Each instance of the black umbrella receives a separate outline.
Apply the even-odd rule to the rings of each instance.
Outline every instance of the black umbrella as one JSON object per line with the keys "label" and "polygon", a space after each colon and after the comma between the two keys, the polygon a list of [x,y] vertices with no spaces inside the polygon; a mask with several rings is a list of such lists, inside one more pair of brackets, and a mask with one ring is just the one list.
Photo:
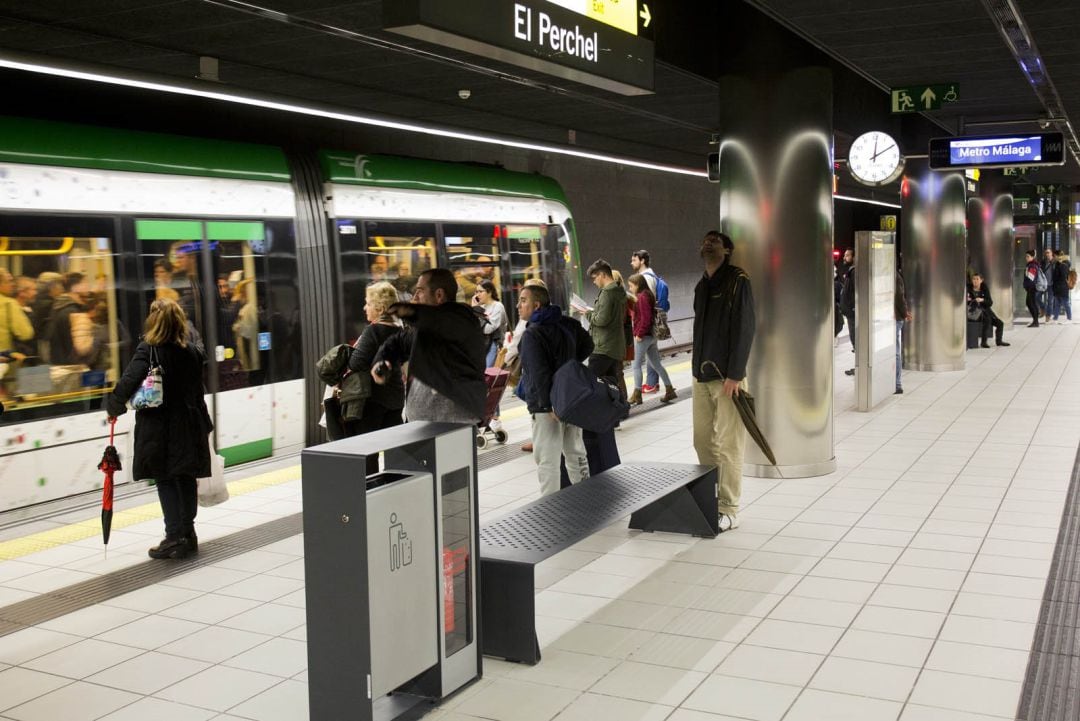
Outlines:
{"label": "black umbrella", "polygon": [[[749,392],[738,389],[732,397],[733,402],[748,433],[762,452],[773,466],[777,465],[775,456],[756,419],[755,399]],[[725,380],[714,362],[706,360],[702,365],[702,372],[704,376],[705,365],[711,366],[721,380]]]}

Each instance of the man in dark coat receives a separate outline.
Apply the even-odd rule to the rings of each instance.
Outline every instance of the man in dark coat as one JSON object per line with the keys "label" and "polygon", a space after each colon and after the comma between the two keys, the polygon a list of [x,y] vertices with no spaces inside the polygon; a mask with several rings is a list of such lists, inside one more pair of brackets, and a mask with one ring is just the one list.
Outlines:
{"label": "man in dark coat", "polygon": [[408,381],[404,413],[409,421],[424,420],[475,424],[482,418],[487,390],[484,374],[487,345],[479,317],[466,305],[456,302],[458,287],[452,272],[443,268],[435,268],[420,274],[414,291],[413,302],[392,305],[388,312],[405,320],[411,326],[386,340],[374,357],[371,373],[375,383],[384,384],[391,365],[408,363]]}
{"label": "man in dark coat", "polygon": [[541,496],[560,490],[560,456],[564,457],[569,480],[573,484],[590,476],[589,466],[581,428],[562,422],[553,411],[550,397],[555,373],[566,362],[584,362],[593,351],[593,340],[577,320],[564,316],[560,307],[550,304],[550,295],[545,287],[526,287],[520,293],[518,305],[519,317],[528,319],[528,324],[520,343],[520,351],[522,373],[519,392],[532,418],[534,459],[538,468]]}
{"label": "man in dark coat", "polygon": [[84,274],[76,272],[69,272],[63,276],[62,282],[64,291],[53,303],[47,336],[49,343],[50,362],[54,365],[77,365],[87,361],[76,352],[72,332],[71,315],[86,312],[85,304],[89,291]]}
{"label": "man in dark coat", "polygon": [[969,307],[981,310],[980,322],[982,323],[981,336],[981,347],[989,348],[988,340],[993,327],[997,346],[1009,346],[1009,343],[1003,341],[1003,332],[1004,326],[1003,322],[992,310],[993,301],[989,288],[985,283],[980,273],[976,272],[972,274],[972,281],[967,290],[967,300]]}
{"label": "man in dark coat", "polygon": [[731,264],[730,259],[734,246],[730,237],[717,231],[709,231],[701,241],[700,252],[706,270],[695,288],[692,362],[694,446],[701,464],[717,466],[719,474],[718,503],[721,532],[737,528],[746,431],[733,399],[733,395],[747,391],[746,371],[755,330],[755,315],[750,280],[745,271]]}

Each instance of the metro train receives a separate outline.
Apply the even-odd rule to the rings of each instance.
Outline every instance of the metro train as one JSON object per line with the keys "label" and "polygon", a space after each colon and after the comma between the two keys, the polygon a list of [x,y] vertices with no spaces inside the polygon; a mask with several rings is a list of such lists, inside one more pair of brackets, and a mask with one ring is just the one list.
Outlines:
{"label": "metro train", "polygon": [[[406,300],[420,271],[438,265],[455,271],[464,303],[481,280],[494,280],[509,310],[526,279],[543,278],[560,304],[582,287],[574,224],[564,192],[552,178],[489,166],[329,150],[295,157],[276,147],[0,116],[0,344],[0,399],[6,410],[0,417],[0,512],[78,495],[100,487],[99,461],[109,433],[101,402],[120,374],[139,338],[148,304],[156,297],[172,297],[184,307],[208,349],[207,402],[215,421],[214,444],[229,465],[295,452],[304,445],[306,423],[319,409],[319,399],[306,398],[300,328],[328,308],[338,308],[340,342],[357,337],[364,326],[364,289],[371,281],[388,280]],[[297,259],[316,224],[327,240],[316,259],[332,282],[308,282]],[[116,424],[121,452],[135,415],[129,412]],[[309,176],[318,168],[318,182],[299,179],[298,161]]]}

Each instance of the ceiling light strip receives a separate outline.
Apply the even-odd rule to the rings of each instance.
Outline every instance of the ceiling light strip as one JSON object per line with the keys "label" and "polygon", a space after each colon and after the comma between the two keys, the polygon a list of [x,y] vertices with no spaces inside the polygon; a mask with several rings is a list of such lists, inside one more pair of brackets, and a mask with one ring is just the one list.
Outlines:
{"label": "ceiling light strip", "polygon": [[200,88],[174,81],[140,79],[132,76],[123,76],[97,70],[85,70],[42,59],[22,59],[14,53],[4,51],[0,56],[0,68],[4,68],[73,79],[209,99],[278,111],[414,133],[568,156],[648,170],[695,177],[708,178],[705,170],[670,165],[528,141],[459,131],[452,129],[316,107],[312,105],[236,92]]}
{"label": "ceiling light strip", "polygon": [[875,205],[898,209],[900,209],[902,206],[898,204],[849,196],[834,194],[833,199]]}

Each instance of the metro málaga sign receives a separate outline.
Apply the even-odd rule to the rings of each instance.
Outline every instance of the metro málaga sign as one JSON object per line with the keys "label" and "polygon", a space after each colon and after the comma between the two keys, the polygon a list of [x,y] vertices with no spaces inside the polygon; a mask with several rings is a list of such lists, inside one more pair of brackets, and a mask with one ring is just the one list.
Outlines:
{"label": "metro m\u00e1laga sign", "polygon": [[[638,27],[649,27],[652,17],[643,3],[640,13],[638,0],[614,0],[620,10],[598,15],[594,12],[583,12],[586,4],[563,0],[383,0],[384,29],[396,33],[627,95],[651,94],[654,86],[654,43],[637,32]],[[644,21],[641,26],[631,25],[638,20]]]}
{"label": "metro m\u00e1laga sign", "polygon": [[1062,165],[1065,161],[1065,145],[1063,133],[1058,132],[1035,134],[1013,134],[993,136],[969,136],[949,138],[935,138],[930,141],[929,164],[932,169],[969,168],[974,167],[1008,167]]}

